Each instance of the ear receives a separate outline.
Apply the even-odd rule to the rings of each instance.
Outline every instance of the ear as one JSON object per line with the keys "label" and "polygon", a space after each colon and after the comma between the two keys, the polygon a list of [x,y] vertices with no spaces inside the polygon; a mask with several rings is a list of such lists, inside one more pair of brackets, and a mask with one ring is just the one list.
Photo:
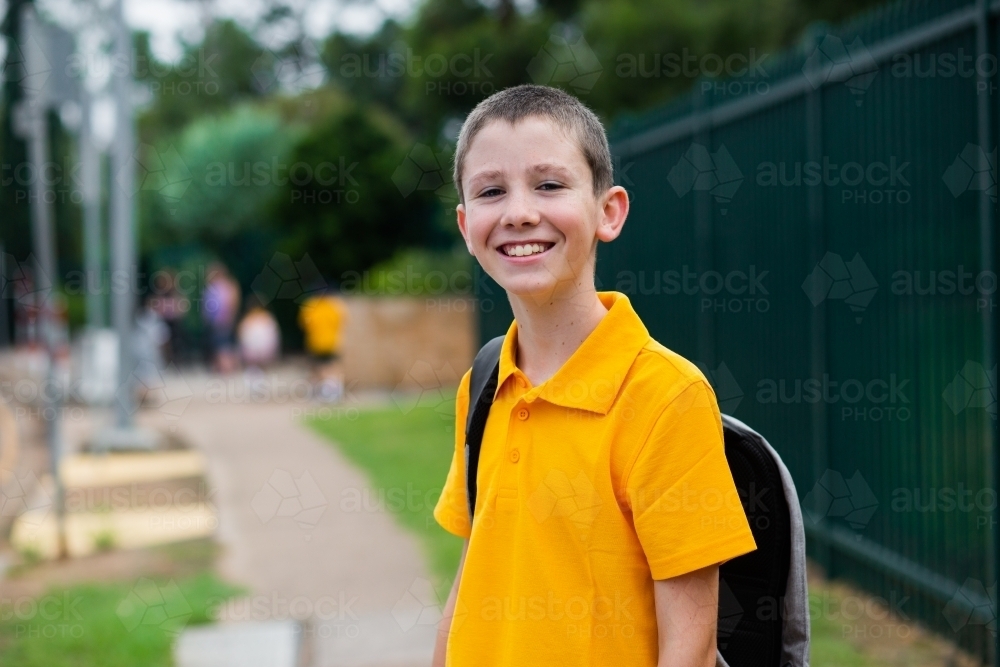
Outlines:
{"label": "ear", "polygon": [[461,234],[466,244],[469,253],[474,256],[474,254],[468,232],[466,212],[464,204],[458,204],[456,208],[457,223]]}
{"label": "ear", "polygon": [[621,186],[612,186],[601,199],[602,204],[599,223],[596,236],[600,241],[609,242],[617,238],[620,234],[624,225],[629,209],[629,203],[627,191]]}

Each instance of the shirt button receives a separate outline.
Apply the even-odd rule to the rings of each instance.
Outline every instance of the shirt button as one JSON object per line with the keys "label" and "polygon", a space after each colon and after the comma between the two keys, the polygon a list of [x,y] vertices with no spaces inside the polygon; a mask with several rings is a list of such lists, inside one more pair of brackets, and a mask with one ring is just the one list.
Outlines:
{"label": "shirt button", "polygon": [[513,449],[510,453],[510,458],[511,462],[516,463],[519,461],[519,452],[517,449]]}
{"label": "shirt button", "polygon": [[527,420],[529,416],[529,412],[527,408],[522,408],[518,411],[517,415],[520,420]]}

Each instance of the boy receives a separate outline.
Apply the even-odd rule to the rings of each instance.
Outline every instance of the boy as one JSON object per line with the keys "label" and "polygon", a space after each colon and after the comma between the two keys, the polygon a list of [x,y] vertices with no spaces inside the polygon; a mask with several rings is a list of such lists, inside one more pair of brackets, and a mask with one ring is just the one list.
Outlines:
{"label": "boy", "polygon": [[453,666],[604,665],[706,667],[715,664],[719,563],[756,549],[724,455],[721,419],[713,391],[694,365],[652,340],[624,294],[596,292],[594,277],[597,241],[610,242],[620,234],[630,205],[624,188],[613,185],[611,158],[604,130],[596,116],[575,98],[555,88],[526,85],[500,91],[480,103],[464,122],[456,149],[454,179],[459,193],[458,224],[469,251],[507,293],[515,318],[502,345],[498,386],[481,446],[474,522],[469,520],[464,481],[464,427],[469,405],[469,372],[457,390],[455,455],[434,516],[445,529],[467,540],[439,629],[433,664]]}

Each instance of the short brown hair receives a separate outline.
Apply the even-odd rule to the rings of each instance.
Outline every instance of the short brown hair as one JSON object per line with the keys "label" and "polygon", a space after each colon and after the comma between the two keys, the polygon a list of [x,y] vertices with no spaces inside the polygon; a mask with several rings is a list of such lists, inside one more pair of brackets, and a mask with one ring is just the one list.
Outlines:
{"label": "short brown hair", "polygon": [[541,85],[524,84],[499,91],[480,102],[464,121],[459,136],[455,152],[453,177],[461,203],[465,203],[461,181],[465,160],[472,142],[476,135],[492,121],[503,120],[513,125],[527,117],[540,117],[549,119],[576,135],[579,145],[592,173],[594,193],[599,194],[613,186],[613,170],[611,154],[604,128],[597,116],[578,99],[560,89]]}

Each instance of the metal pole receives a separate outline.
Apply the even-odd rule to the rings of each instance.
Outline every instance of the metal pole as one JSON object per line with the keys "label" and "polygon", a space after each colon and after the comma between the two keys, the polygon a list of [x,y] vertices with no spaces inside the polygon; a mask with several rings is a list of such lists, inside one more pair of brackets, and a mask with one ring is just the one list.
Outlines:
{"label": "metal pole", "polygon": [[[817,265],[825,254],[826,239],[824,221],[824,202],[822,184],[817,184],[809,187],[807,194],[807,210],[809,230],[809,261],[811,267]],[[827,356],[827,324],[826,299],[816,306],[810,312],[810,367],[811,377],[821,380],[826,372]],[[824,475],[829,467],[828,440],[828,407],[825,401],[816,401],[811,408],[811,435],[813,459],[813,473],[817,481]],[[806,142],[807,160],[815,164],[822,163],[822,86],[809,91],[806,96]],[[817,558],[829,577],[832,566],[832,552],[830,542],[819,539],[815,544]],[[817,34],[812,34],[817,46],[822,37]]]}
{"label": "metal pole", "polygon": [[[713,249],[714,245],[711,194],[708,190],[694,190],[695,219],[695,241],[698,270],[700,276],[713,269],[714,256]],[[698,339],[697,348],[699,357],[707,367],[714,370],[717,364],[715,338],[715,318],[713,309],[701,309],[698,315]],[[711,128],[707,121],[705,93],[700,83],[704,80],[700,78],[696,81],[694,93],[695,113],[698,123],[698,129],[695,135],[695,142],[703,145],[706,151],[711,152]]]}
{"label": "metal pole", "polygon": [[[44,400],[43,418],[47,423],[47,443],[49,451],[51,471],[56,487],[55,506],[57,521],[59,558],[66,555],[63,525],[64,494],[60,474],[62,449],[60,415],[63,390],[58,385],[60,380],[57,374],[57,335],[54,310],[56,300],[57,272],[52,203],[48,199],[41,176],[49,155],[48,116],[47,91],[45,86],[36,86],[27,92],[30,135],[28,147],[29,159],[36,177],[32,180],[30,194],[33,245],[36,262],[34,279],[38,309],[39,334],[48,357],[47,390],[40,392]],[[25,56],[31,72],[43,71],[47,60],[45,52],[50,50],[50,42],[32,7],[24,7],[22,15],[22,34],[28,36]]]}
{"label": "metal pole", "polygon": [[103,263],[102,252],[101,197],[101,155],[94,142],[92,131],[92,108],[93,100],[83,84],[81,90],[82,113],[80,139],[80,156],[82,168],[82,177],[85,285],[87,317],[88,326],[92,329],[103,327],[106,321],[105,307],[103,293],[102,267]]}
{"label": "metal pole", "polygon": [[[112,175],[110,225],[111,257],[113,284],[120,286],[112,291],[112,323],[119,336],[119,390],[117,405],[117,423],[120,428],[129,428],[133,425],[134,400],[132,376],[133,362],[131,349],[134,309],[136,268],[133,214],[134,170],[132,160],[135,147],[131,93],[132,49],[130,32],[125,22],[123,0],[117,0],[115,16],[115,49],[117,61],[130,64],[125,68],[116,68],[113,84],[117,110],[115,129],[116,137],[111,154]],[[128,287],[122,288],[123,281]]]}
{"label": "metal pole", "polygon": [[[994,206],[986,190],[979,191],[979,214],[981,270],[995,275],[995,266]],[[989,88],[991,82],[982,67],[977,67],[977,141],[985,153],[990,151],[992,115]],[[990,308],[984,308],[982,318],[982,343],[985,369],[992,369],[997,362],[995,333],[996,329],[994,320],[997,316]],[[998,472],[997,435],[995,426],[984,414],[984,432],[987,438],[985,463],[988,471],[989,487],[995,489],[1000,476]],[[987,0],[977,0],[976,42],[977,60],[986,57],[990,52],[988,35],[990,8]],[[1000,549],[1000,531],[994,520],[991,535],[986,544],[986,561],[988,570],[985,574],[995,585],[1000,569],[996,559]],[[1000,648],[995,632],[993,638],[993,664],[1000,666]]]}

